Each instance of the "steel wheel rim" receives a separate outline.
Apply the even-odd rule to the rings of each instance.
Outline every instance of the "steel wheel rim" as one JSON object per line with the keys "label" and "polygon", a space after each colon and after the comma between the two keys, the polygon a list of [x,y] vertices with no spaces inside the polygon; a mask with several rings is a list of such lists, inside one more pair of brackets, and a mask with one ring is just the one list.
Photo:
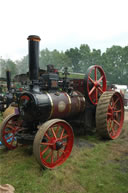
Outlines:
{"label": "steel wheel rim", "polygon": [[[102,93],[106,91],[106,77],[104,72],[101,66],[95,65],[90,67],[89,67],[87,71],[86,83],[87,85],[86,84],[87,92],[87,97],[89,100],[93,105],[97,105],[99,97],[100,97]],[[100,77],[100,78],[97,76],[99,73]],[[94,80],[92,77],[94,74]]]}
{"label": "steel wheel rim", "polygon": [[107,115],[107,127],[108,133],[111,139],[116,139],[120,134],[122,129],[124,118],[124,106],[123,101],[120,95],[116,92],[111,98],[108,108]]}
{"label": "steel wheel rim", "polygon": [[[72,130],[70,126],[64,122],[59,122],[55,123],[48,128],[44,135],[45,143],[43,140],[40,144],[40,158],[42,163],[46,168],[50,168],[51,169],[64,163],[69,156],[71,152],[73,145],[73,134]],[[63,144],[63,147],[60,146],[58,150],[56,149],[57,147],[57,143]]]}
{"label": "steel wheel rim", "polygon": [[20,123],[18,121],[19,115],[14,115],[16,116],[11,116],[5,123],[2,129],[2,140],[3,144],[8,148],[6,149],[15,149],[17,146],[18,145],[17,140],[15,135],[19,129],[20,127]]}

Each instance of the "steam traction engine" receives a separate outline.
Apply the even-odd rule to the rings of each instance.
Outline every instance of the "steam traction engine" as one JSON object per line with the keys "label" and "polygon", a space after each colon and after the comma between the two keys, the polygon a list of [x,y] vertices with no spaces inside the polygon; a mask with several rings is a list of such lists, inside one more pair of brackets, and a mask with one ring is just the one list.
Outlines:
{"label": "steam traction engine", "polygon": [[[15,106],[20,95],[20,90],[18,90],[15,88],[11,86],[11,74],[9,70],[7,70],[6,73],[6,79],[5,79],[7,83],[7,87],[6,92],[0,94],[0,112],[4,112],[3,115],[3,117],[6,116],[6,115],[8,111],[9,114],[11,109],[13,113],[14,111],[16,109],[10,106],[10,108],[8,109],[6,108],[8,108],[10,104]],[[8,110],[6,111],[5,111],[6,109]]]}
{"label": "steam traction engine", "polygon": [[106,91],[106,78],[103,70],[99,65],[92,66],[88,69],[84,79],[73,79],[71,80],[67,79],[67,71],[65,71],[65,78],[60,78],[52,66],[48,66],[47,72],[38,77],[39,73],[39,45],[40,37],[36,36],[28,36],[29,48],[29,76],[31,83],[28,90],[24,91],[19,98],[18,107],[19,114],[12,114],[6,117],[2,123],[0,130],[0,139],[7,149],[13,149],[17,147],[18,143],[33,143],[33,152],[39,164],[45,168],[49,168],[51,169],[64,163],[71,153],[73,145],[74,137],[72,126],[75,125],[78,131],[81,126],[84,130],[88,127],[96,127],[97,132],[103,137],[111,139],[117,138],[120,134],[122,129],[124,116],[124,110],[123,101],[119,92]]}
{"label": "steam traction engine", "polygon": [[5,81],[7,82],[7,92],[5,93],[1,93],[0,98],[0,112],[4,112],[5,110],[13,100],[12,101],[13,97],[13,93],[11,91],[11,76],[10,71],[7,70],[6,73],[6,77]]}

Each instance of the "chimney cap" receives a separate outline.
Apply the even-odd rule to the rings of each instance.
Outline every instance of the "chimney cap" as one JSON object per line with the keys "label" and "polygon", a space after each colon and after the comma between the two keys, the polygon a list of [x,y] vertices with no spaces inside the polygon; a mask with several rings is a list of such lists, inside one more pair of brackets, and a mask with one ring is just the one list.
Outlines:
{"label": "chimney cap", "polygon": [[42,40],[41,39],[39,36],[35,35],[32,35],[28,36],[27,40],[38,41]]}

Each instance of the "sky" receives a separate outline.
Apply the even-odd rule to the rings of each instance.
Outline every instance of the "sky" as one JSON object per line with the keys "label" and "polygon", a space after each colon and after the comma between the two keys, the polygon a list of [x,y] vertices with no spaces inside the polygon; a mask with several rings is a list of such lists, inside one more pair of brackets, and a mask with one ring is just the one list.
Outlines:
{"label": "sky", "polygon": [[21,59],[28,54],[28,44],[27,37],[30,35],[36,35],[40,36],[41,40],[40,45],[40,50],[47,48],[50,50],[56,49],[60,51],[64,51],[68,49],[78,47],[82,44],[88,44],[91,49],[101,49],[102,52],[107,51],[105,50],[113,45],[128,46],[128,0],[0,0],[0,57],[4,59],[8,59],[9,58],[13,60]]}

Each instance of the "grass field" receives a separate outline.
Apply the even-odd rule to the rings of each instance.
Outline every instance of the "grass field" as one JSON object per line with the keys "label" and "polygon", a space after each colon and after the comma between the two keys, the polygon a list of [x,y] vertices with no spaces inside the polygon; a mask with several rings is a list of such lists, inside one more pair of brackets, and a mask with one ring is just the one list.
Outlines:
{"label": "grass field", "polygon": [[16,149],[12,151],[7,151],[3,149],[0,150],[0,184],[4,184],[8,183],[14,186],[16,190],[15,193],[128,193],[128,121],[125,121],[123,130],[122,134],[119,139],[112,141],[105,141],[101,140],[98,136],[88,136],[76,138],[72,153],[66,162],[61,166],[56,169],[52,170],[43,170],[38,164],[35,159],[33,155],[31,146],[21,146]]}

